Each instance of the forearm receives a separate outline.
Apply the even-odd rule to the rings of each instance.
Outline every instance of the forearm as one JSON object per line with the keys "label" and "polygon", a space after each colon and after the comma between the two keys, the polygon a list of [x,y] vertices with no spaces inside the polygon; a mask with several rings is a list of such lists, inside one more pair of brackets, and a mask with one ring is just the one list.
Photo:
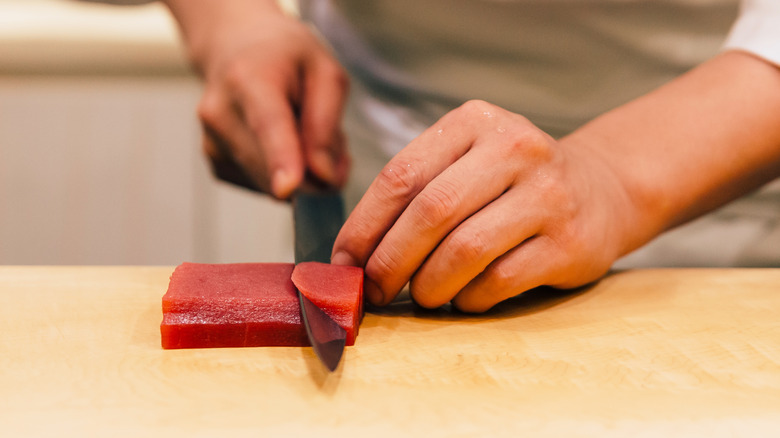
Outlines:
{"label": "forearm", "polygon": [[584,148],[603,155],[622,181],[636,211],[625,246],[624,254],[645,243],[659,233],[696,217],[761,186],[780,174],[780,69],[762,60],[741,52],[726,52],[653,92],[599,117],[562,140],[563,144]]}
{"label": "forearm", "polygon": [[266,17],[281,16],[283,12],[276,0],[161,0],[168,8],[178,23],[187,47],[189,57],[197,68],[208,63],[208,58],[212,56],[211,47],[217,46],[215,41],[228,36],[216,35],[214,29],[222,23],[227,23],[230,29],[239,33],[244,26],[262,25],[261,21]]}

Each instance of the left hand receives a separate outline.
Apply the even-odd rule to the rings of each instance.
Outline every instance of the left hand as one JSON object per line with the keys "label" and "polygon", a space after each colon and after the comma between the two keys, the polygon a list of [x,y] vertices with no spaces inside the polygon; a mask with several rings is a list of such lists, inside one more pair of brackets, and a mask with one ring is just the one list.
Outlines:
{"label": "left hand", "polygon": [[215,175],[224,180],[285,200],[304,186],[340,188],[345,184],[349,170],[350,160],[341,126],[341,118],[347,95],[349,78],[334,57],[307,25],[283,12],[275,0],[164,0],[182,26],[184,39],[193,65],[205,81],[204,93],[198,107],[198,115],[204,129],[203,146]]}
{"label": "left hand", "polygon": [[332,263],[365,266],[367,300],[376,305],[388,304],[409,281],[413,301],[430,309],[451,302],[465,312],[481,312],[506,299],[541,285],[565,288],[581,286],[602,276],[623,252],[636,223],[632,201],[607,155],[556,141],[521,116],[482,101],[471,101],[446,115],[395,156],[380,173],[344,225],[334,245]]}

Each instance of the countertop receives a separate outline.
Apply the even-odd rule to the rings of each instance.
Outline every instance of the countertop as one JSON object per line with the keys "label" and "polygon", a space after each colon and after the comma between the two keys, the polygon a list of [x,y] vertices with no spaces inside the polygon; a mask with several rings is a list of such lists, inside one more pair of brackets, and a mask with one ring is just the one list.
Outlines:
{"label": "countertop", "polygon": [[481,317],[464,315],[444,309],[424,312],[405,300],[366,314],[355,346],[348,347],[338,371],[328,375],[308,347],[166,350],[160,348],[161,299],[173,267],[7,267],[0,267],[0,420],[4,436],[302,436],[508,436],[709,436],[768,436],[780,430],[780,269],[676,269],[615,272],[594,285],[573,291],[535,290],[507,302]]}

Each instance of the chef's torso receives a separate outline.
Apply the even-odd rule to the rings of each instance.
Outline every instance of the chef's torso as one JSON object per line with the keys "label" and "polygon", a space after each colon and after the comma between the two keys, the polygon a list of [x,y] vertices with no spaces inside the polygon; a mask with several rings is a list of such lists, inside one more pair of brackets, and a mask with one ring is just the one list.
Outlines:
{"label": "chef's torso", "polygon": [[[353,152],[356,156],[350,200],[354,204],[387,159],[445,113],[468,99],[482,99],[523,115],[550,134],[559,138],[600,114],[657,87],[719,53],[738,15],[740,2],[734,0],[302,0],[302,16],[314,22],[356,80],[347,125],[351,130]],[[717,212],[662,237],[621,262],[617,266],[687,266],[780,265],[780,183],[731,204]],[[762,26],[776,25],[779,5],[772,0],[744,0],[753,8],[751,21],[742,19],[742,36],[750,40],[759,20]],[[776,37],[764,35],[759,48],[777,57]],[[761,17],[768,8],[775,12],[769,23]]]}
{"label": "chef's torso", "polygon": [[434,121],[448,110],[469,99],[483,99],[523,115],[555,136],[563,135],[590,119],[668,81],[717,53],[738,13],[738,0],[344,0],[309,0],[302,3],[303,14],[314,22],[333,46],[344,65],[378,98],[413,108],[426,124]]}

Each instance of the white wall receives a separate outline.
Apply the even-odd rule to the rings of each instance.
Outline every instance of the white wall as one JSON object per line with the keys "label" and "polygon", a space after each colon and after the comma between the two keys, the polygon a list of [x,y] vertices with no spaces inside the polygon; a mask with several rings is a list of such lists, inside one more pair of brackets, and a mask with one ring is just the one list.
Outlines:
{"label": "white wall", "polygon": [[[29,3],[0,1],[0,21],[16,23],[0,32],[0,264],[177,264],[183,261],[219,262],[242,261],[292,261],[292,235],[288,205],[213,180],[200,151],[200,132],[194,113],[201,84],[189,74],[180,52],[173,24],[159,5],[128,8],[39,1]],[[61,23],[51,29],[35,17]],[[96,30],[83,23],[85,15],[98,25]],[[110,38],[101,38],[100,29],[113,29]]]}

